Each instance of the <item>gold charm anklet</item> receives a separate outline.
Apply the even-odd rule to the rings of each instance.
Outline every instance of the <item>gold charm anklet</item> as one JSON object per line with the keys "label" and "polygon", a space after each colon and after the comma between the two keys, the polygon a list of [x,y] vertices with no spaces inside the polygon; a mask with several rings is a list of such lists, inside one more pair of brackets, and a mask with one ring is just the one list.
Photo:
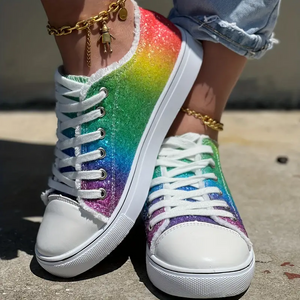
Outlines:
{"label": "gold charm anklet", "polygon": [[217,121],[213,119],[207,115],[204,115],[204,116],[200,113],[193,110],[191,110],[188,108],[181,108],[181,111],[185,113],[190,116],[193,116],[198,119],[202,121],[204,124],[205,125],[210,128],[217,131],[223,131],[224,124]]}
{"label": "gold charm anklet", "polygon": [[59,28],[55,28],[48,23],[47,28],[49,35],[60,36],[64,36],[70,34],[74,31],[77,30],[77,31],[86,30],[86,61],[89,68],[91,65],[91,28],[95,23],[99,23],[100,27],[100,41],[102,42],[104,49],[104,53],[112,53],[111,43],[112,39],[116,39],[109,33],[109,29],[106,25],[110,18],[111,14],[118,12],[118,16],[120,21],[126,21],[128,14],[125,4],[126,0],[119,0],[111,3],[106,11],[101,11],[97,15],[86,20],[79,21],[73,26],[63,26]]}

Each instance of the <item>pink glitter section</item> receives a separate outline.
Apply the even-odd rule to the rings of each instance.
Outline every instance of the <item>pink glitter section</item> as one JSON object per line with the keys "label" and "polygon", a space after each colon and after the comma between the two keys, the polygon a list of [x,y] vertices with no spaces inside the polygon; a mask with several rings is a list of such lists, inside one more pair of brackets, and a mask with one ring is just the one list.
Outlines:
{"label": "pink glitter section", "polygon": [[152,230],[149,230],[149,226],[150,220],[157,216],[158,215],[166,211],[164,210],[166,209],[162,208],[153,213],[150,219],[148,219],[145,221],[146,231],[147,239],[149,246],[155,234],[163,223],[165,221],[158,222],[160,223],[155,224]]}
{"label": "pink glitter section", "polygon": [[241,221],[237,220],[235,221],[229,218],[223,217],[219,217],[222,219],[227,222],[236,227],[247,236],[248,236],[246,231]]}
{"label": "pink glitter section", "polygon": [[107,194],[106,198],[102,200],[85,200],[86,205],[107,217],[111,216],[115,207],[117,206],[120,196],[122,196],[117,194],[112,191],[113,185],[111,180],[108,176],[107,179],[103,181],[100,181],[86,182],[82,185],[84,189],[88,190],[89,189],[96,189],[103,188],[106,190]]}

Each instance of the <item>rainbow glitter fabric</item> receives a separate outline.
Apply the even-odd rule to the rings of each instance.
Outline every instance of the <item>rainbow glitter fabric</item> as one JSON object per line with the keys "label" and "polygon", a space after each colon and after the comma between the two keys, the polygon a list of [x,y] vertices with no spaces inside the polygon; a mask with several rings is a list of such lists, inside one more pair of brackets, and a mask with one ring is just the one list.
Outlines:
{"label": "rainbow glitter fabric", "polygon": [[[213,155],[207,154],[201,154],[202,159],[207,159],[212,158],[215,163],[215,168],[208,166],[202,169],[202,173],[213,173],[217,176],[218,180],[208,179],[203,179],[204,187],[217,187],[222,192],[222,196],[218,193],[210,193],[208,197],[212,200],[225,200],[235,218],[219,217],[224,221],[228,223],[230,227],[236,228],[238,232],[244,233],[247,237],[247,233],[244,227],[243,223],[224,177],[221,167],[218,147],[216,145],[209,137],[202,139],[202,145],[207,145],[211,147],[213,151]],[[165,220],[163,220],[156,224],[154,226],[150,231],[149,227],[149,223],[153,218],[166,211],[164,207],[154,212],[149,219],[148,213],[149,205],[151,206],[163,199],[159,198],[151,202],[151,204],[146,202],[144,208],[143,213],[146,229],[147,239],[149,246],[158,232],[164,231],[178,224],[186,222],[204,222],[222,226],[213,219],[208,216],[202,216],[192,215],[175,217],[168,220],[168,224],[163,229],[162,226]],[[153,179],[161,176],[161,170],[159,166],[155,168]],[[187,178],[193,176],[194,172],[187,172],[176,177]],[[163,188],[162,184],[150,188],[149,194],[153,193],[153,192]],[[190,186],[184,186],[181,190],[193,190],[197,188]]]}
{"label": "rainbow glitter fabric", "polygon": [[[180,31],[169,21],[160,15],[140,8],[140,39],[136,51],[130,60],[94,83],[87,92],[86,100],[98,93],[101,88],[105,87],[108,91],[108,97],[100,104],[106,111],[105,117],[81,125],[81,134],[87,134],[96,131],[100,128],[104,129],[106,134],[104,139],[89,143],[81,146],[81,155],[102,148],[106,150],[106,156],[102,159],[91,161],[81,165],[82,171],[105,169],[108,177],[104,180],[81,180],[81,190],[94,190],[102,188],[107,192],[105,199],[87,200],[83,199],[86,207],[106,217],[110,217],[119,202],[125,187],[139,143],[155,106],[167,83],[177,61],[182,44]],[[70,76],[67,78],[86,83],[87,78]],[[74,133],[67,131],[63,133],[71,138]],[[68,155],[75,155],[68,150]]]}

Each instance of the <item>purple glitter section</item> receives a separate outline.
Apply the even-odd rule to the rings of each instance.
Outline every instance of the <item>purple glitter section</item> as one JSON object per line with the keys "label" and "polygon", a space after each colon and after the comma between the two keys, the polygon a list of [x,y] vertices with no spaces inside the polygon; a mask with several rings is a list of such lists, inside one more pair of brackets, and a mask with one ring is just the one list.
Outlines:
{"label": "purple glitter section", "polygon": [[168,229],[173,226],[177,225],[181,223],[188,222],[204,222],[213,224],[218,225],[214,220],[209,217],[201,216],[181,216],[179,217],[178,217],[170,219],[170,222],[167,228],[165,229]]}
{"label": "purple glitter section", "polygon": [[107,197],[101,201],[101,205],[99,205],[99,202],[92,200],[85,200],[85,203],[90,207],[96,210],[105,216],[108,217],[113,213],[113,207],[111,206],[112,202],[113,204],[117,203],[117,201],[114,197],[114,193],[112,193],[111,176],[108,174],[107,178],[103,181],[86,181],[82,182],[82,188],[88,190],[88,189],[95,190],[96,190],[100,188],[104,188],[107,192]]}

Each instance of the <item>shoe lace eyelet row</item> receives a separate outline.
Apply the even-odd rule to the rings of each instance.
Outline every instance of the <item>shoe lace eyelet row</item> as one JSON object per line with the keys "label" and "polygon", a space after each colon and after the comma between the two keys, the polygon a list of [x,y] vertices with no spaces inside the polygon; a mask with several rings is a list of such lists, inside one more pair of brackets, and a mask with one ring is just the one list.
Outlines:
{"label": "shoe lace eyelet row", "polygon": [[[106,189],[102,188],[99,188],[100,195],[100,199],[102,200],[106,198],[107,194],[107,193]],[[98,179],[102,180],[105,180],[107,177],[107,171],[104,169],[100,169],[101,173],[101,177]],[[98,130],[100,133],[100,140],[102,140],[105,138],[106,134],[105,130],[103,128],[99,128]],[[106,150],[103,148],[101,147],[97,150],[99,150],[101,157],[100,155],[100,159],[104,159],[106,155]],[[102,107],[102,106],[98,108],[100,113],[100,118],[102,118],[106,115],[106,111],[104,107]],[[107,98],[109,94],[107,88],[103,87],[101,88],[100,88],[99,92],[104,92],[106,95]]]}

